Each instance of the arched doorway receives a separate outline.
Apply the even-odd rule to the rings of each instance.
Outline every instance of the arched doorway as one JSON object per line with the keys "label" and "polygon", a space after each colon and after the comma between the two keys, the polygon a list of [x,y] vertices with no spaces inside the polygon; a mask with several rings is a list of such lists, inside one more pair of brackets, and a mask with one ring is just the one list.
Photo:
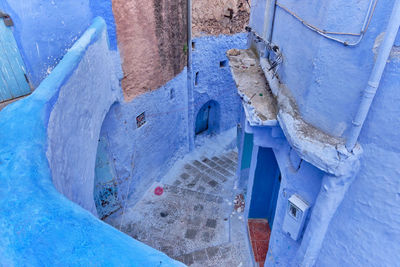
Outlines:
{"label": "arched doorway", "polygon": [[202,106],[198,112],[196,117],[195,128],[195,135],[204,134],[218,133],[219,130],[220,110],[219,104],[215,101],[214,100],[210,100]]}
{"label": "arched doorway", "polygon": [[[114,161],[109,148],[109,141],[104,129],[105,122],[110,114],[110,111],[109,112],[104,119],[103,123],[98,141],[97,153],[96,155],[95,172],[93,194],[97,212],[100,219],[103,219],[120,209],[121,205],[119,200],[119,196],[118,183],[114,165]],[[116,105],[118,105],[118,103],[111,105],[110,110]]]}

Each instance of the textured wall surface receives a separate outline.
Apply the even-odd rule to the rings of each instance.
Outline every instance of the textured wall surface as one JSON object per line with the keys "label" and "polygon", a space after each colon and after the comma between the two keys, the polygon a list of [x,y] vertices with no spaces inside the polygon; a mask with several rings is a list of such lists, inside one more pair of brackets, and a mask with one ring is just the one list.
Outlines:
{"label": "textured wall surface", "polygon": [[115,69],[112,63],[112,56],[109,51],[106,31],[100,40],[90,47],[74,72],[68,80],[60,89],[58,98],[51,113],[48,128],[48,140],[49,144],[47,154],[52,172],[53,182],[58,191],[68,198],[97,215],[93,195],[95,160],[102,121],[113,102],[117,100],[120,91]]}
{"label": "textured wall surface", "polygon": [[[400,207],[396,204],[399,199],[400,151],[398,147],[400,140],[400,123],[397,118],[400,113],[398,89],[400,85],[398,46],[397,41],[385,70],[381,83],[361,133],[359,141],[364,150],[361,160],[361,169],[332,220],[315,266],[396,266],[400,259],[397,249],[400,238]],[[357,47],[347,47],[327,39],[309,30],[292,16],[277,6],[272,41],[280,47],[283,54],[283,63],[278,73],[282,82],[287,86],[295,100],[301,114],[306,121],[332,135],[346,138],[347,132],[361,99],[360,94],[366,85],[374,63],[377,40],[381,39],[381,33],[385,31],[392,6],[379,1],[365,37]],[[349,32],[359,32],[369,1],[328,1],[320,5],[315,1],[301,4],[289,1],[279,1],[284,5],[309,22],[326,30]],[[280,189],[287,187],[302,194],[312,204],[319,189],[321,173],[312,166],[304,162],[294,180],[288,171]],[[291,241],[274,222],[266,266],[287,266],[290,259],[295,255],[299,242]],[[262,34],[264,15],[263,10],[253,10],[251,20],[252,26]],[[276,219],[282,218],[286,208],[284,198],[278,201]],[[282,163],[280,150],[275,152],[280,166]],[[302,173],[304,163],[309,171]],[[352,40],[355,38],[338,36],[346,40]],[[261,6],[269,1],[258,1]]]}
{"label": "textured wall surface", "polygon": [[105,24],[103,20],[97,18],[94,23],[32,95],[8,106],[0,112],[0,204],[2,208],[0,212],[0,261],[3,266],[89,266],[94,264],[102,266],[181,266],[181,264],[169,258],[165,255],[135,240],[100,221],[87,211],[64,197],[56,190],[51,180],[51,175],[46,156],[47,138],[47,125],[53,105],[57,101],[59,90],[64,83],[75,77],[70,74],[86,64],[78,64],[86,53],[86,49],[91,50],[95,49],[97,40],[104,40],[105,30]]}
{"label": "textured wall surface", "polygon": [[[220,104],[220,110],[219,131],[224,131],[234,127],[239,122],[240,116],[240,99],[237,93],[236,86],[231,74],[229,66],[227,63],[226,51],[232,48],[244,49],[247,46],[247,34],[238,34],[230,36],[223,35],[216,37],[211,36],[205,37],[200,37],[193,40],[195,47],[193,51],[193,62],[192,67],[194,80],[194,119],[203,105],[210,100],[214,100]],[[221,62],[226,65],[221,66]],[[193,128],[195,122],[193,122]]]}
{"label": "textured wall surface", "polygon": [[[201,107],[208,101],[213,100],[218,103],[221,115],[218,121],[218,131],[224,131],[234,127],[238,121],[240,112],[240,100],[237,94],[235,85],[228,67],[220,67],[220,61],[227,60],[225,52],[232,47],[242,48],[246,46],[246,34],[214,37],[203,37],[195,40],[195,48],[193,55],[193,72],[199,72],[198,84],[194,88],[194,107],[195,115],[193,119],[188,118],[188,89],[186,69],[166,84],[158,89],[137,97],[130,102],[118,103],[111,108],[104,121],[100,135],[108,140],[109,148],[108,155],[113,166],[116,176],[114,180],[117,185],[119,202],[124,206],[128,198],[131,203],[135,203],[150,185],[161,178],[177,158],[183,156],[189,149],[188,136],[189,132],[188,125],[194,129],[196,116]],[[145,112],[146,123],[138,128],[136,124],[136,117]]]}
{"label": "textured wall surface", "polygon": [[181,72],[186,64],[186,58],[185,47],[187,47],[187,0],[172,1],[162,0],[149,1],[127,0],[113,0],[113,8],[116,24],[118,36],[118,45],[120,49],[123,60],[124,80],[123,78],[122,83],[125,99],[129,101],[138,95],[158,88]]}
{"label": "textured wall surface", "polygon": [[108,140],[105,136],[101,136],[99,140],[96,157],[96,161],[94,183],[93,189],[94,200],[98,216],[101,220],[115,212],[121,208],[121,204],[119,198],[119,196],[122,192],[118,190],[118,182],[114,166],[114,162],[109,152],[109,144]]}
{"label": "textured wall surface", "polygon": [[92,19],[96,16],[102,16],[107,22],[111,48],[116,51],[116,38],[114,22],[111,6],[111,0],[97,1],[84,0],[80,1],[57,0],[51,1],[29,0],[0,0],[0,9],[10,14],[14,22],[13,31],[28,72],[28,76],[35,87],[39,86],[40,82],[46,77],[57,64],[72,45],[81,35],[90,24]]}
{"label": "textured wall surface", "polygon": [[[281,79],[291,91],[301,113],[305,120],[332,135],[346,137],[348,128],[358,107],[361,92],[365,87],[374,63],[374,57],[373,46],[378,35],[385,31],[392,5],[387,5],[379,2],[365,37],[357,47],[347,47],[339,43],[326,39],[307,28],[300,22],[281,8],[277,7],[276,11],[272,42],[276,43],[284,53],[284,60],[279,73]],[[321,28],[327,30],[358,33],[360,30],[370,1],[327,1],[320,5],[318,1],[313,1],[304,5],[289,1],[282,1],[281,4],[285,6],[308,22]],[[260,32],[264,17],[263,6],[267,1],[260,1],[251,17],[251,25]],[[338,36],[344,40],[353,41],[358,37]]]}
{"label": "textured wall surface", "polygon": [[[139,96],[129,103],[120,103],[113,105],[106,117],[100,135],[108,140],[109,148],[109,156],[112,160],[116,174],[116,181],[118,185],[120,203],[124,205],[128,196],[132,202],[136,202],[153,182],[160,179],[173,161],[175,157],[181,156],[188,151],[188,144],[187,77],[186,68],[182,73],[157,90]],[[136,117],[145,112],[145,124],[138,128],[136,122]]]}
{"label": "textured wall surface", "polygon": [[192,3],[192,34],[196,37],[204,35],[210,35],[231,34],[243,32],[246,25],[248,24],[250,12],[250,1],[244,0],[194,0]]}
{"label": "textured wall surface", "polygon": [[[255,209],[251,204],[254,191],[258,192],[258,188],[254,188],[255,172],[259,165],[268,168],[271,164],[269,159],[257,156],[261,147],[269,147],[273,144],[272,148],[281,173],[281,179],[273,225],[270,225],[271,229],[271,234],[267,258],[265,266],[292,266],[292,261],[296,256],[297,251],[300,246],[300,242],[295,241],[282,231],[282,227],[287,207],[288,199],[294,194],[298,194],[312,206],[314,203],[320,189],[321,179],[324,173],[305,161],[302,161],[286,141],[283,134],[279,128],[275,129],[274,137],[271,134],[271,130],[267,127],[259,127],[244,127],[242,132],[252,133],[254,137],[252,144],[252,152],[247,188],[245,217],[249,217],[250,209]],[[265,204],[269,201],[272,195],[265,195]]]}

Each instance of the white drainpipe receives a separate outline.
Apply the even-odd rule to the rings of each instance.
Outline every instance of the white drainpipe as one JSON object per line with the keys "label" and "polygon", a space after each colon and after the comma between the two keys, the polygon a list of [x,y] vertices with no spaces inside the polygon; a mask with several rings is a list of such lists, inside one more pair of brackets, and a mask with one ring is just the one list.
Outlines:
{"label": "white drainpipe", "polygon": [[[330,223],[337,209],[341,203],[348,189],[358,172],[359,166],[359,161],[354,167],[351,173],[344,176],[334,176],[327,173],[323,178],[321,188],[316,201],[300,247],[295,260],[297,266],[311,267],[315,265],[327,231]],[[378,87],[397,34],[400,26],[400,0],[396,0],[392,12],[387,28],[384,40],[380,47],[378,56],[365,91],[347,141],[346,146],[349,151],[352,151],[357,141],[360,131],[365,120]]]}
{"label": "white drainpipe", "polygon": [[351,153],[356,143],[358,138],[362,127],[364,123],[377,90],[384,70],[389,56],[395,41],[400,25],[400,0],[396,0],[395,4],[394,4],[385,35],[385,37],[379,49],[378,56],[368,82],[368,84],[364,91],[363,97],[356,115],[353,121],[352,127],[348,138],[346,142],[346,147]]}
{"label": "white drainpipe", "polygon": [[355,164],[355,165],[352,173],[344,176],[340,176],[340,177],[327,174],[323,177],[321,188],[312,211],[312,213],[305,232],[299,249],[297,253],[296,262],[295,266],[309,267],[314,266],[317,259],[330,223],[337,209],[341,203],[349,187],[353,181],[359,168],[359,163]]}

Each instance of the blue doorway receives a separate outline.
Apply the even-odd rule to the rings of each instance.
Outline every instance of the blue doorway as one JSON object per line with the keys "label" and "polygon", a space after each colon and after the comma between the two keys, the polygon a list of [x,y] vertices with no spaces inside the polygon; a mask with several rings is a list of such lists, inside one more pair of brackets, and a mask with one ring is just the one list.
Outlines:
{"label": "blue doorway", "polygon": [[195,134],[198,135],[203,133],[207,133],[209,134],[218,132],[219,128],[219,105],[216,101],[212,100],[210,100],[202,106],[198,112],[196,117],[195,128]]}
{"label": "blue doorway", "polygon": [[275,214],[281,179],[281,174],[273,150],[270,148],[266,148],[260,147],[258,151],[257,160],[257,164],[255,172],[250,205],[249,212],[249,218],[267,219],[271,228],[273,223]]}
{"label": "blue doorway", "polygon": [[31,90],[26,73],[24,65],[11,29],[12,25],[12,21],[11,18],[0,10],[0,102],[2,102],[29,94]]}

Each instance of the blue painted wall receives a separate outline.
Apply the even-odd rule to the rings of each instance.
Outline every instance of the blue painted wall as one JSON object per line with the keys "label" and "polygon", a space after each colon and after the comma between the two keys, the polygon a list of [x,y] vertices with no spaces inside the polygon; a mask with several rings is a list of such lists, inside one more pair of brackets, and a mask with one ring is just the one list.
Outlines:
{"label": "blue painted wall", "polygon": [[244,133],[243,153],[241,165],[241,169],[246,169],[250,168],[250,165],[252,157],[253,139],[253,134],[249,133]]}
{"label": "blue painted wall", "polygon": [[[114,105],[108,113],[103,123],[101,135],[107,138],[109,145],[109,157],[113,160],[117,178],[120,202],[123,207],[128,197],[133,204],[139,199],[153,182],[160,180],[176,158],[181,156],[188,152],[188,121],[187,74],[185,70],[161,88],[138,97],[128,103],[122,102]],[[144,112],[146,123],[138,128],[136,122],[136,117]]]}
{"label": "blue painted wall", "polygon": [[47,154],[51,169],[53,182],[58,191],[68,198],[96,215],[96,209],[93,196],[94,176],[98,138],[103,120],[111,105],[121,97],[119,82],[116,75],[118,70],[112,63],[113,56],[108,48],[107,35],[104,31],[97,42],[89,48],[77,67],[75,72],[70,76],[68,82],[61,86],[57,100],[50,115],[48,126],[48,139],[49,143]]}
{"label": "blue painted wall", "polygon": [[[116,104],[111,108],[104,121],[101,135],[108,139],[109,145],[108,153],[114,164],[117,178],[119,201],[123,207],[128,199],[131,204],[136,202],[153,182],[159,181],[173,163],[189,151],[189,135],[188,125],[194,128],[190,131],[194,134],[196,116],[203,105],[211,100],[215,102],[215,114],[211,116],[211,125],[210,130],[217,133],[235,127],[240,113],[240,100],[236,91],[236,87],[230,72],[229,66],[220,66],[221,61],[227,60],[225,53],[229,48],[245,48],[247,40],[245,34],[231,36],[205,37],[195,39],[195,49],[193,53],[193,73],[199,72],[198,82],[194,89],[194,117],[189,119],[188,112],[188,94],[187,73],[186,69],[165,85],[158,89],[135,98],[129,103],[123,102]],[[136,117],[144,112],[147,122],[138,129],[136,125]]]}
{"label": "blue painted wall", "polygon": [[203,105],[197,113],[196,117],[195,128],[195,134],[207,134],[218,133],[219,131],[219,127],[221,123],[221,116],[220,107],[219,103],[213,100],[210,100]]}
{"label": "blue painted wall", "polygon": [[[240,119],[240,99],[237,93],[236,86],[231,74],[226,54],[227,50],[232,48],[243,49],[247,46],[247,34],[238,34],[230,36],[221,35],[219,36],[209,36],[192,39],[195,45],[193,52],[193,62],[192,67],[194,76],[198,75],[197,82],[193,81],[194,111],[194,119],[203,105],[210,100],[214,100],[219,104],[220,110],[220,115],[218,132],[224,131],[236,126]],[[195,120],[191,125],[195,126]]]}
{"label": "blue painted wall", "polygon": [[0,9],[10,14],[14,22],[13,32],[21,52],[24,61],[26,65],[29,78],[36,88],[44,78],[45,78],[63,57],[67,51],[86,29],[90,24],[92,19],[97,16],[102,16],[106,20],[108,27],[108,32],[110,39],[110,47],[115,51],[117,47],[116,34],[113,15],[111,8],[111,0],[96,1],[92,0],[73,1],[63,0],[44,1],[38,0],[0,0]]}
{"label": "blue painted wall", "polygon": [[[400,123],[398,117],[400,113],[399,96],[400,78],[399,74],[400,64],[398,37],[382,79],[378,92],[361,133],[359,141],[364,150],[361,160],[361,169],[332,220],[323,244],[316,266],[396,266],[400,260],[397,248],[400,241],[400,207],[396,204],[399,200],[400,151],[398,145],[400,141]],[[332,135],[346,138],[350,124],[361,100],[361,91],[365,88],[374,63],[375,53],[374,45],[378,45],[387,24],[393,3],[379,1],[365,37],[357,47],[347,47],[327,39],[309,30],[292,16],[277,6],[272,41],[279,46],[283,54],[283,63],[278,73],[282,82],[287,86],[297,105],[302,117],[316,127]],[[301,2],[282,0],[279,2],[310,23],[326,30],[349,32],[359,32],[369,1],[315,1]],[[284,175],[281,188],[293,193],[298,192],[312,204],[319,189],[321,173],[304,161],[299,171],[292,175],[290,170]],[[280,227],[273,227],[266,266],[288,266],[289,259],[295,255],[298,245],[283,234]],[[264,12],[252,11],[252,27],[259,31],[264,20]],[[285,197],[281,197],[278,202],[275,225],[281,220],[286,209]],[[279,165],[285,168],[285,156],[276,152]],[[353,41],[353,37],[338,37]]]}
{"label": "blue painted wall", "polygon": [[[279,191],[277,195],[276,210],[273,216],[273,224],[270,224],[271,230],[271,234],[268,253],[266,261],[266,266],[291,266],[301,242],[296,242],[287,234],[282,231],[282,227],[288,204],[288,199],[294,194],[298,194],[312,206],[320,190],[321,180],[324,173],[305,161],[301,161],[296,153],[282,136],[280,137],[276,136],[271,139],[271,131],[265,130],[263,132],[262,127],[246,128],[242,132],[254,135],[253,144],[252,157],[249,173],[246,200],[246,208],[245,215],[249,218],[253,217],[252,212],[253,197],[262,191],[265,195],[262,201],[262,195],[258,195],[259,199],[255,208],[265,216],[272,215],[267,213],[268,196],[271,196],[270,192],[261,190],[269,187],[264,187],[260,190],[260,182],[257,182],[256,175],[260,173],[268,173],[270,167],[271,157],[275,157],[277,163],[281,174],[281,181]],[[272,151],[267,144],[274,144]],[[265,185],[267,180],[261,180]],[[263,156],[267,150],[267,156]],[[264,152],[259,155],[260,150]]]}
{"label": "blue painted wall", "polygon": [[109,145],[108,141],[104,135],[99,138],[96,158],[95,173],[93,193],[97,212],[98,216],[102,219],[106,217],[119,210],[121,206],[118,196],[120,193],[118,189],[117,177],[116,174],[113,160],[108,152],[109,150]]}
{"label": "blue painted wall", "polygon": [[[66,198],[57,191],[52,183],[51,174],[46,154],[48,144],[47,135],[47,127],[54,105],[60,98],[62,88],[72,83],[77,87],[75,77],[81,73],[90,73],[85,64],[85,57],[95,51],[98,44],[104,42],[105,24],[102,19],[96,19],[93,24],[61,61],[51,74],[46,78],[32,95],[8,106],[0,112],[0,204],[2,208],[0,212],[0,263],[5,266],[89,266],[94,264],[101,266],[183,266],[169,257],[137,241],[102,222],[87,211]],[[73,114],[65,113],[66,118],[71,119]],[[90,121],[90,116],[81,119]],[[97,99],[101,99],[100,93]],[[99,136],[95,136],[96,142]]]}
{"label": "blue painted wall", "polygon": [[260,147],[258,150],[257,159],[257,165],[255,170],[253,186],[253,190],[251,200],[249,212],[249,218],[259,218],[268,219],[269,224],[272,225],[274,217],[277,198],[277,191],[279,191],[279,168],[277,163],[272,149]]}

